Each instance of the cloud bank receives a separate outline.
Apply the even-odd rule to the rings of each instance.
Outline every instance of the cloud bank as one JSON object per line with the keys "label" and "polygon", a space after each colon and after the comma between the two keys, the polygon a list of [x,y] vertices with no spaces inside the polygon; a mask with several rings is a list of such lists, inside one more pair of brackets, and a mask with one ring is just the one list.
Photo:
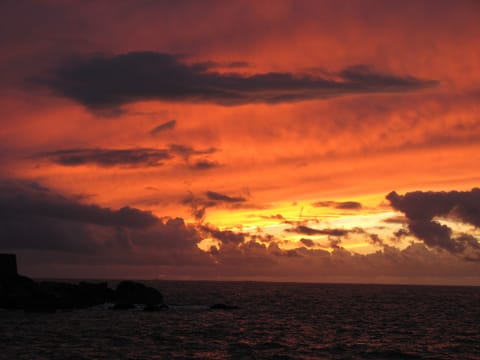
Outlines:
{"label": "cloud bank", "polygon": [[54,261],[61,262],[72,257],[87,264],[91,261],[103,263],[129,263],[141,265],[147,263],[173,263],[180,267],[187,264],[206,262],[207,256],[195,245],[201,240],[196,230],[189,226],[180,218],[159,218],[150,212],[130,207],[124,207],[116,210],[93,204],[85,204],[35,184],[21,181],[1,181],[0,186],[0,249],[39,251],[57,254]]}
{"label": "cloud bank", "polygon": [[[330,244],[332,252],[317,248],[318,244],[311,239],[302,239],[295,249],[281,249],[282,240],[266,233],[251,233],[217,228],[210,224],[186,224],[182,218],[158,217],[147,211],[129,207],[114,209],[81,202],[76,198],[69,198],[37,183],[8,180],[1,180],[0,185],[0,249],[18,253],[20,257],[29,259],[25,269],[52,276],[58,268],[66,276],[79,275],[87,273],[101,275],[97,270],[114,271],[108,274],[121,274],[133,276],[155,276],[159,271],[166,272],[173,277],[180,274],[195,274],[196,278],[227,278],[326,281],[386,281],[433,282],[437,279],[462,279],[474,282],[480,279],[479,269],[476,263],[462,260],[455,251],[433,251],[430,244],[413,244],[402,250],[382,243],[382,249],[372,254],[358,255],[342,247],[342,239],[358,229],[313,229],[305,226],[294,228],[293,232],[309,235],[325,235],[334,237]],[[475,208],[469,208],[466,204],[475,204],[476,189],[472,192],[439,194],[441,204],[451,201],[454,206],[445,206],[443,210],[433,211],[427,216],[457,208],[463,218],[476,222]],[[417,218],[413,203],[424,197],[423,193],[400,195],[391,193],[389,197],[394,205],[405,210],[409,219]],[[215,239],[218,244],[205,251],[200,250],[197,245],[205,238]],[[228,203],[234,197],[212,191],[218,202]],[[470,240],[457,236],[454,241],[466,243]],[[428,202],[422,206],[430,209]],[[413,228],[417,235],[423,235]],[[204,199],[209,200],[206,192]]]}
{"label": "cloud bank", "polygon": [[428,246],[445,250],[452,253],[459,254],[463,254],[468,260],[480,260],[480,244],[476,238],[472,235],[463,233],[455,237],[453,231],[448,225],[442,224],[436,219],[442,217],[450,220],[472,225],[478,228],[480,225],[480,188],[475,188],[470,191],[431,192],[425,192],[419,191],[406,193],[405,195],[400,195],[395,192],[392,192],[386,196],[393,208],[405,214],[407,218],[409,231],[415,236],[423,241]]}

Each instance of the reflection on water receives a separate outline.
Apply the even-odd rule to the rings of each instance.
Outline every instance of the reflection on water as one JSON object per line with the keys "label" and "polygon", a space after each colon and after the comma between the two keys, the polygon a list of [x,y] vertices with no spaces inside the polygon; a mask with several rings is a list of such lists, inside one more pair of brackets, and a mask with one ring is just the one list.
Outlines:
{"label": "reflection on water", "polygon": [[[153,282],[163,293],[170,309],[162,312],[146,313],[139,311],[110,311],[101,307],[91,309],[51,314],[30,314],[19,311],[0,311],[0,358],[11,359],[266,359],[470,359],[480,359],[480,287],[444,287],[251,283],[203,282]],[[236,305],[241,309],[230,311],[208,310],[208,306],[216,303]]]}

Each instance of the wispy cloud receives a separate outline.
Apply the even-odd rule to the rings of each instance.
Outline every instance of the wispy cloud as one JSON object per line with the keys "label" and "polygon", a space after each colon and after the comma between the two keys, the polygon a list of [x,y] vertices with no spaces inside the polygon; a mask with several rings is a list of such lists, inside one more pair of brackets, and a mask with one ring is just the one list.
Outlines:
{"label": "wispy cloud", "polygon": [[324,235],[340,237],[345,236],[351,232],[356,230],[339,229],[335,228],[315,229],[304,225],[300,225],[293,228],[284,230],[287,232],[291,232],[300,234],[305,235]]}
{"label": "wispy cloud", "polygon": [[98,55],[65,63],[56,69],[47,77],[34,80],[51,88],[55,93],[75,100],[91,109],[114,108],[131,102],[154,99],[168,101],[215,103],[223,105],[237,105],[253,103],[266,103],[270,104],[329,98],[350,94],[408,92],[437,85],[436,81],[378,71],[368,66],[358,65],[346,68],[328,77],[291,73],[271,72],[249,75],[215,72],[211,62],[192,64],[183,63],[181,57],[172,54],[149,51],[143,52],[131,52],[114,56]]}
{"label": "wispy cloud", "polygon": [[172,155],[168,150],[162,149],[143,148],[131,149],[112,149],[90,148],[82,149],[68,149],[42,153],[35,155],[39,158],[43,158],[55,163],[66,166],[95,165],[102,167],[123,166],[133,167],[146,166],[161,166],[165,160],[171,159]]}
{"label": "wispy cloud", "polygon": [[207,190],[206,195],[209,200],[220,202],[233,203],[245,202],[247,200],[243,197],[234,197],[230,196],[220,193],[212,191],[208,191]]}
{"label": "wispy cloud", "polygon": [[165,122],[157,126],[150,131],[150,135],[154,136],[158,135],[158,134],[169,130],[173,130],[176,126],[177,123],[176,120],[171,120],[166,122]]}
{"label": "wispy cloud", "polygon": [[190,164],[189,168],[192,170],[199,171],[208,170],[219,167],[222,165],[216,161],[212,161],[204,159],[202,160],[198,160]]}
{"label": "wispy cloud", "polygon": [[192,192],[187,197],[183,199],[182,203],[190,207],[192,214],[197,221],[203,221],[204,217],[205,217],[207,208],[216,207],[216,206],[237,207],[249,206],[246,198],[239,196],[231,196],[221,193],[214,191],[206,191],[203,195],[199,196],[195,196]]}
{"label": "wispy cloud", "polygon": [[[177,144],[172,144],[167,148],[163,149],[147,148],[126,148],[122,149],[88,148],[66,149],[40,153],[34,155],[34,158],[47,160],[54,163],[65,166],[95,165],[101,167],[112,167],[116,166],[123,167],[146,167],[161,166],[167,161],[177,157],[181,158],[188,163],[192,156],[212,154],[218,150],[213,148],[203,149],[195,149],[189,146]],[[190,169],[193,165],[193,170],[199,170],[217,167],[219,164],[213,161],[205,159],[197,159],[194,163],[189,165]]]}
{"label": "wispy cloud", "polygon": [[362,204],[358,202],[352,201],[339,202],[333,201],[319,201],[312,204],[315,207],[330,207],[343,210],[359,210],[362,208]]}

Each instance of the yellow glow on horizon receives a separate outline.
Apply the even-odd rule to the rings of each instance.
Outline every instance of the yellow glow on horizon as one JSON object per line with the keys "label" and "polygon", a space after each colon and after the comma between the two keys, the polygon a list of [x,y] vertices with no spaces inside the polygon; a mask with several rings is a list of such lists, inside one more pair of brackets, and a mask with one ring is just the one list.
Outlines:
{"label": "yellow glow on horizon", "polygon": [[[348,234],[338,238],[343,248],[356,253],[366,254],[378,251],[379,246],[369,242],[370,235],[374,234],[387,241],[392,237],[393,231],[402,225],[386,224],[385,220],[398,215],[384,201],[384,194],[374,194],[344,199],[335,200],[325,199],[332,202],[331,206],[314,206],[315,202],[319,201],[319,197],[294,201],[286,201],[274,203],[264,208],[252,208],[242,209],[216,208],[208,209],[206,222],[214,224],[221,230],[241,231],[245,233],[263,235],[273,235],[280,248],[289,250],[305,246],[302,242],[302,238],[311,240],[315,243],[310,249],[320,249],[333,252],[330,242],[338,237],[323,234],[303,234],[287,230],[294,230],[298,225],[306,226],[314,230],[337,229],[346,230]],[[335,206],[345,201],[355,201],[361,203],[362,207],[358,209],[343,209]],[[202,241],[201,249],[209,249],[211,245],[219,245],[208,241]]]}

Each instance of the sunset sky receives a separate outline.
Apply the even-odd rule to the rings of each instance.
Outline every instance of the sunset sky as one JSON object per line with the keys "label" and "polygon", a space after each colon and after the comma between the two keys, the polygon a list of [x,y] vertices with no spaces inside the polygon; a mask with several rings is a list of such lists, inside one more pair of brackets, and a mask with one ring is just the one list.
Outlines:
{"label": "sunset sky", "polygon": [[131,0],[113,1],[7,0],[0,3],[0,252],[16,252],[21,273],[32,277],[251,280],[384,283],[480,284],[480,1],[338,1],[308,0],[168,1]]}

